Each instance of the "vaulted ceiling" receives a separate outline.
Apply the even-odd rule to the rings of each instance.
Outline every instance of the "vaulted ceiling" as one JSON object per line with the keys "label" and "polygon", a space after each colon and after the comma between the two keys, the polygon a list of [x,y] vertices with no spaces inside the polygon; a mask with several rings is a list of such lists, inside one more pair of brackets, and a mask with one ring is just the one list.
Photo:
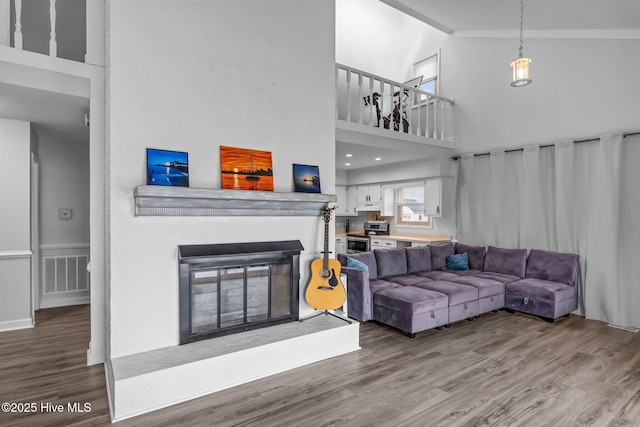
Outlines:
{"label": "vaulted ceiling", "polygon": [[[524,31],[533,31],[551,38],[554,34],[566,37],[572,33],[577,37],[595,36],[599,34],[606,38],[606,33],[613,35],[625,35],[632,38],[640,38],[640,1],[636,0],[525,0],[524,11]],[[504,31],[519,31],[521,6],[518,0],[379,0],[444,32],[460,35],[482,32],[487,34]]]}

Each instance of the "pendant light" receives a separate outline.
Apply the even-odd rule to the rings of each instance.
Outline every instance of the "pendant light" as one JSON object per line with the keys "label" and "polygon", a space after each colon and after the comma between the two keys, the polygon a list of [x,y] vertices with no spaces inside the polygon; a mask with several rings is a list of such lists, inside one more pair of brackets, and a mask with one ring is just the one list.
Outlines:
{"label": "pendant light", "polygon": [[513,75],[511,86],[514,87],[521,87],[530,84],[532,81],[529,74],[529,65],[532,61],[531,58],[523,57],[523,26],[524,4],[524,0],[521,0],[521,9],[520,32],[520,37],[519,56],[509,65],[512,67]]}

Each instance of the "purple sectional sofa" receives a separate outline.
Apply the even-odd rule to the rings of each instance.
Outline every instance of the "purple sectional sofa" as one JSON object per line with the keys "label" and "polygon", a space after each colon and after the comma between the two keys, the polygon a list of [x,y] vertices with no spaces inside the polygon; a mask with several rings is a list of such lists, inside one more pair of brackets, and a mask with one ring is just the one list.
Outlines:
{"label": "purple sectional sofa", "polygon": [[[502,308],[536,315],[550,322],[575,310],[578,305],[577,283],[579,276],[578,255],[538,250],[509,249],[448,243],[444,245],[387,249],[376,249],[372,251],[352,254],[338,254],[343,273],[347,275],[347,299],[350,317],[363,321],[372,320],[395,327],[413,336],[418,332],[448,324]],[[452,261],[456,258],[463,261],[461,269],[447,269],[447,260]]]}

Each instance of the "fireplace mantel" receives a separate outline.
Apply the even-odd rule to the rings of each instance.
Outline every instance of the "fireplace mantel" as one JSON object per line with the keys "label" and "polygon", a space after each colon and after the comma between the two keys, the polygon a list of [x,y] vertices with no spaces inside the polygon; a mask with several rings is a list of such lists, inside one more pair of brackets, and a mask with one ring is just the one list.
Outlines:
{"label": "fireplace mantel", "polygon": [[135,209],[135,216],[317,216],[321,215],[321,211],[328,203],[337,201],[336,195],[309,193],[293,193],[258,191],[213,189],[157,186],[139,186],[134,189]]}

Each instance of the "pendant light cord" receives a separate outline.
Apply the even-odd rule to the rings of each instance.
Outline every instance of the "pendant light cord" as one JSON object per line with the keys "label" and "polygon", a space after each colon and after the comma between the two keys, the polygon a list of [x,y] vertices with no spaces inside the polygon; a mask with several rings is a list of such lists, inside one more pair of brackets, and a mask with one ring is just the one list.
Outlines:
{"label": "pendant light cord", "polygon": [[523,56],[523,25],[524,5],[524,0],[521,0],[521,11],[520,32],[520,40],[519,53],[519,57],[522,58]]}

